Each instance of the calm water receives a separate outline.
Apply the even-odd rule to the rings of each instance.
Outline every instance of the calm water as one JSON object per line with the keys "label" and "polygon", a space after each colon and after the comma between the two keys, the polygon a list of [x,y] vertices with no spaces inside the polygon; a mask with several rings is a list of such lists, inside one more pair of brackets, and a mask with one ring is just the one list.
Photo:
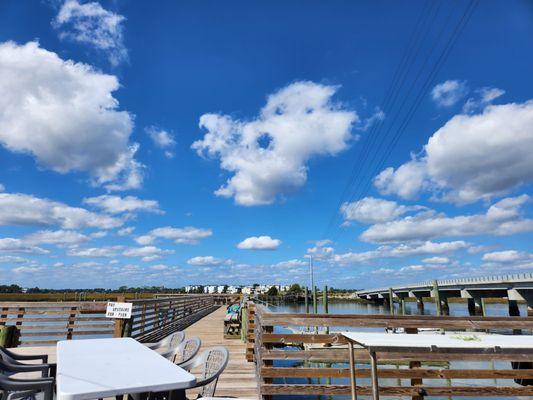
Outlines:
{"label": "calm water", "polygon": [[[346,301],[329,303],[329,313],[346,314],[352,313],[359,314],[389,314],[389,308],[372,304],[363,304]],[[424,384],[430,386],[444,386],[448,385],[455,386],[518,386],[511,380],[468,380],[455,379],[451,380],[424,380]],[[447,365],[433,366],[437,368],[464,369],[511,369],[510,362],[464,362],[454,361]],[[305,312],[305,304],[270,305],[271,310],[277,312]],[[508,316],[508,308],[506,304],[487,304],[487,315],[494,316]],[[287,378],[278,380],[274,382],[291,384],[302,383],[326,383],[326,379],[313,379]],[[468,316],[468,311],[466,304],[450,303],[450,315],[457,316]],[[387,379],[380,379],[380,384],[387,386],[409,385],[409,380]],[[285,367],[294,366],[304,366],[303,362],[275,361],[275,366]],[[406,303],[406,312],[413,315],[420,314],[415,303]],[[424,309],[424,315],[436,315],[435,305],[427,302]],[[349,384],[348,379],[335,378],[327,382],[333,384]],[[531,397],[489,397],[496,400],[519,399],[526,399]],[[306,396],[275,396],[285,399],[303,400]],[[324,396],[313,396],[308,399],[328,400],[332,397]],[[527,315],[526,305],[519,305],[521,315]],[[317,363],[306,363],[305,367],[319,367],[325,365]],[[346,368],[348,364],[334,363],[330,367]],[[347,328],[341,330],[371,330],[382,331],[381,329]],[[371,384],[368,379],[359,379],[360,384],[367,385]],[[475,397],[453,397],[453,399],[475,399]],[[380,396],[384,399],[399,399],[399,397],[392,397]],[[434,399],[451,399],[448,397],[430,397]],[[318,309],[319,314],[323,309],[320,303]],[[357,365],[362,369],[369,365]],[[358,396],[363,399],[371,397]],[[395,313],[399,312],[397,307]],[[390,368],[397,368],[395,365]],[[334,398],[341,398],[340,395]],[[346,396],[342,398],[350,399]],[[281,327],[278,331],[282,331]]]}

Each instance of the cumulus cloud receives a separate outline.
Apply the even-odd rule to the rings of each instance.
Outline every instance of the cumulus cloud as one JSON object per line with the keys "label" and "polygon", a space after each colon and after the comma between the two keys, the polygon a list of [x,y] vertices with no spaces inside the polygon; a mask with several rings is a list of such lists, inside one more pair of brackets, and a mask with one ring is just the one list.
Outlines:
{"label": "cumulus cloud", "polygon": [[117,218],[106,215],[91,212],[83,208],[75,207],[71,207],[66,204],[25,194],[15,193],[0,193],[0,225],[30,225],[53,226],[59,226],[65,229],[92,228],[109,229],[118,227],[122,225],[123,221]]}
{"label": "cumulus cloud", "polygon": [[28,262],[28,260],[22,257],[16,256],[0,256],[0,263],[4,263],[17,264],[24,263]]}
{"label": "cumulus cloud", "polygon": [[377,243],[400,242],[418,240],[426,240],[432,238],[489,234],[502,236],[533,231],[533,219],[526,219],[521,216],[521,207],[529,200],[529,196],[524,195],[517,197],[504,199],[494,204],[483,214],[466,215],[451,217],[445,215],[428,212],[406,217],[398,220],[373,225],[361,234],[360,239],[364,241]]}
{"label": "cumulus cloud", "polygon": [[217,266],[221,265],[226,264],[226,265],[231,263],[231,260],[228,260],[211,256],[196,256],[198,257],[189,258],[191,259],[187,260],[187,264],[195,266]]}
{"label": "cumulus cloud", "polygon": [[267,102],[255,119],[247,121],[236,120],[227,115],[213,114],[203,114],[200,119],[200,127],[208,130],[202,140],[194,142],[192,147],[201,156],[220,158],[221,168],[231,173],[231,178],[214,193],[220,197],[234,197],[236,204],[248,206],[270,204],[279,196],[295,190],[304,185],[307,179],[307,162],[314,156],[333,156],[347,148],[352,137],[351,132],[353,124],[359,120],[356,112],[343,109],[341,105],[331,101],[337,87],[317,84],[312,82],[296,82],[276,92],[268,97]]}
{"label": "cumulus cloud", "polygon": [[141,257],[143,261],[147,262],[155,260],[160,258],[164,255],[171,254],[175,252],[172,250],[166,250],[159,248],[155,246],[142,246],[144,247],[131,248],[124,250],[123,255],[127,257]]}
{"label": "cumulus cloud", "polygon": [[130,235],[134,232],[135,228],[136,227],[129,226],[131,227],[126,227],[118,230],[117,233],[118,236],[128,236]]}
{"label": "cumulus cloud", "polygon": [[[468,203],[503,195],[516,187],[533,181],[533,160],[528,149],[533,148],[533,100],[523,103],[514,103],[502,105],[493,105],[486,107],[480,115],[456,115],[432,135],[424,148],[423,155],[408,162],[397,169],[387,168],[376,177],[374,183],[383,194],[396,194],[404,198],[412,198],[423,189],[429,189],[444,200],[459,203]],[[410,181],[407,175],[415,176]],[[407,190],[403,185],[409,185]]]}
{"label": "cumulus cloud", "polygon": [[123,246],[118,245],[116,246],[94,247],[92,248],[73,248],[69,250],[67,254],[70,256],[81,257],[98,257],[96,258],[105,257],[114,257],[118,255]]}
{"label": "cumulus cloud", "polygon": [[362,252],[351,252],[332,255],[331,260],[335,263],[341,265],[349,265],[358,263],[367,262],[371,260],[387,258],[398,258],[425,255],[449,253],[461,250],[466,250],[470,245],[464,241],[438,242],[426,241],[421,243],[403,244],[395,246],[381,246],[374,250]]}
{"label": "cumulus cloud", "polygon": [[533,260],[533,255],[529,253],[515,250],[505,250],[507,251],[502,251],[486,253],[482,256],[482,260],[489,262],[506,263],[520,261],[529,260]]}
{"label": "cumulus cloud", "polygon": [[346,202],[342,204],[340,211],[346,221],[356,221],[368,224],[370,224],[389,221],[395,219],[408,212],[424,209],[424,207],[418,206],[408,206],[400,205],[396,202],[372,197],[367,197],[355,202]]}
{"label": "cumulus cloud", "polygon": [[446,264],[450,263],[450,259],[446,257],[434,256],[435,257],[426,258],[422,260],[424,263],[431,264]]}
{"label": "cumulus cloud", "polygon": [[431,92],[431,98],[438,106],[443,107],[450,107],[454,105],[463,98],[467,94],[468,90],[466,83],[462,81],[456,80],[448,80],[434,86]]}
{"label": "cumulus cloud", "polygon": [[237,244],[237,248],[241,249],[254,250],[275,250],[280,246],[282,242],[278,239],[274,239],[269,236],[253,236],[245,239]]}
{"label": "cumulus cloud", "polygon": [[285,261],[284,261],[273,264],[273,267],[284,268],[290,268],[305,267],[309,264],[306,261],[298,259],[293,259]]}
{"label": "cumulus cloud", "polygon": [[122,197],[114,195],[102,195],[96,197],[86,198],[82,201],[86,204],[102,210],[108,213],[113,214],[142,212],[150,212],[159,214],[163,213],[159,206],[158,200],[146,200],[140,199],[134,196],[128,196]]}
{"label": "cumulus cloud", "polygon": [[41,167],[61,173],[84,171],[90,174],[93,184],[106,186],[110,190],[122,190],[141,187],[143,165],[134,159],[139,144],[129,142],[133,126],[133,116],[127,112],[118,110],[119,103],[112,95],[119,87],[118,78],[97,71],[85,64],[62,60],[57,54],[40,48],[38,42],[29,42],[23,46],[11,42],[0,43],[0,110],[0,144],[12,152],[32,155]]}
{"label": "cumulus cloud", "polygon": [[50,244],[62,246],[69,245],[75,245],[86,242],[92,240],[89,236],[82,234],[82,233],[70,230],[58,230],[54,231],[50,230],[43,230],[27,235],[24,239],[26,242],[34,244]]}
{"label": "cumulus cloud", "polygon": [[193,227],[176,228],[168,226],[154,229],[150,231],[145,235],[136,237],[135,240],[138,244],[145,245],[153,243],[156,239],[161,238],[172,240],[178,244],[197,244],[202,239],[212,236],[212,230]]}
{"label": "cumulus cloud", "polygon": [[24,241],[20,239],[16,238],[0,238],[0,253],[15,253],[36,254],[40,255],[49,253],[49,251],[33,245],[31,245]]}
{"label": "cumulus cloud", "polygon": [[174,154],[172,150],[175,146],[176,142],[173,135],[164,129],[158,128],[154,126],[145,127],[145,131],[149,136],[155,145],[164,151],[165,156],[168,158],[173,158]]}
{"label": "cumulus cloud", "polygon": [[104,9],[98,2],[93,2],[81,3],[76,0],[65,0],[53,22],[53,26],[59,30],[59,38],[65,39],[91,46],[105,54],[112,65],[116,66],[128,59],[128,52],[124,44],[123,35],[125,17]]}

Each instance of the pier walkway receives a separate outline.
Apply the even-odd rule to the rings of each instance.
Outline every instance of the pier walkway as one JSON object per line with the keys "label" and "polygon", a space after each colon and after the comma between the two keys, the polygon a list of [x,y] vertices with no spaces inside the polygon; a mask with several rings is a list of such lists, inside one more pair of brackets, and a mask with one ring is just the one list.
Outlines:
{"label": "pier walkway", "polygon": [[[202,341],[202,349],[212,346],[220,345],[225,347],[229,350],[230,356],[228,365],[219,380],[216,392],[216,396],[226,396],[243,397],[249,399],[258,399],[258,391],[255,373],[254,364],[246,361],[245,357],[246,345],[240,339],[224,339],[223,332],[223,321],[226,307],[219,307],[218,309],[204,317],[187,328],[185,330],[187,337],[199,336]],[[49,362],[56,362],[56,346],[31,346],[29,347],[18,347],[11,350],[20,354],[49,354]]]}

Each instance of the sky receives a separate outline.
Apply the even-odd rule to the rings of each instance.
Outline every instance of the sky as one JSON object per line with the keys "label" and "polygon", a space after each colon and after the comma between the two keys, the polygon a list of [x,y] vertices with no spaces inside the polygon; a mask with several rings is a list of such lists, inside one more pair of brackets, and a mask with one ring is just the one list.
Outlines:
{"label": "sky", "polygon": [[467,0],[443,1],[163,1],[159,2],[56,0],[26,2],[4,0],[0,2],[0,282],[28,287],[79,288],[164,285],[169,288],[195,284],[309,283],[309,261],[313,261],[315,284],[339,288],[369,288],[428,280],[529,272],[533,270],[531,203],[533,175],[533,4],[528,1]]}

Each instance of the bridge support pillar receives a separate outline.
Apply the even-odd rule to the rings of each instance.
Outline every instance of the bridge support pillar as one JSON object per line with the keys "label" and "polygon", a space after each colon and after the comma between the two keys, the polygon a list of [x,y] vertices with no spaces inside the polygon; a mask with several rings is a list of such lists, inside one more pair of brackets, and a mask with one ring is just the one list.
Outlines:
{"label": "bridge support pillar", "polygon": [[[530,290],[524,289],[525,290],[517,289],[508,289],[508,297],[510,305],[509,306],[511,312],[511,301],[517,302],[518,300],[527,302],[527,312],[528,316],[533,316],[533,294]],[[515,308],[518,308],[517,304]],[[518,314],[519,316],[519,311]]]}
{"label": "bridge support pillar", "polygon": [[417,308],[420,313],[420,314],[424,314],[424,304],[422,295],[420,295],[414,292],[410,291],[409,293],[409,297],[414,298],[416,298],[417,304]]}
{"label": "bridge support pillar", "polygon": [[468,303],[468,307],[469,315],[474,316],[478,315],[479,316],[483,315],[483,305],[482,298],[480,297],[474,297],[471,292],[465,289],[461,289],[461,297],[467,299]]}

